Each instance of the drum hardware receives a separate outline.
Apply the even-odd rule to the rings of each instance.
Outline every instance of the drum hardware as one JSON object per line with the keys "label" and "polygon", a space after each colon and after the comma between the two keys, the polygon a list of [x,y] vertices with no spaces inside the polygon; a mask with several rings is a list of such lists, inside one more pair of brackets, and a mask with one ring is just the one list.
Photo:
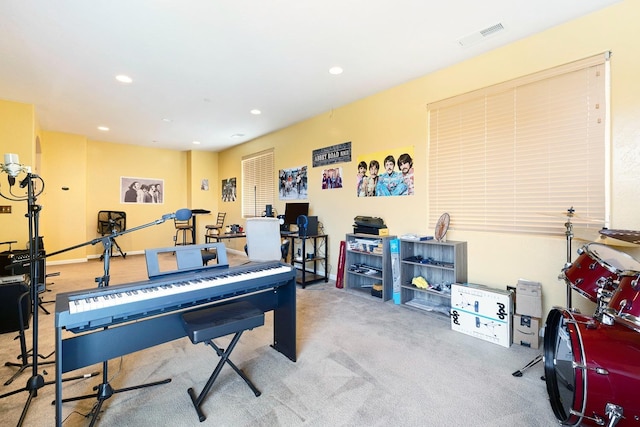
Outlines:
{"label": "drum hardware", "polygon": [[620,274],[618,282],[618,286],[609,299],[603,311],[603,320],[610,322],[618,323],[635,331],[640,333],[640,304],[639,300],[640,294],[640,271],[626,271]]}
{"label": "drum hardware", "polygon": [[607,403],[605,411],[606,415],[609,417],[610,421],[607,427],[611,427],[615,426],[620,419],[623,418],[623,408],[618,405]]}
{"label": "drum hardware", "polygon": [[601,426],[603,426],[605,423],[603,418],[597,416],[591,417],[590,417],[585,414],[579,412],[572,409],[572,410],[569,411],[572,416],[580,417],[581,419],[585,419],[593,421],[596,425]]}

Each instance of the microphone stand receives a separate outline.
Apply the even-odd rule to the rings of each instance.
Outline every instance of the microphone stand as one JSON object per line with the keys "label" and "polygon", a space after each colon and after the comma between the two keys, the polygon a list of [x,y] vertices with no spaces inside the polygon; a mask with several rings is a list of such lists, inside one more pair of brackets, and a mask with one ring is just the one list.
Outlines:
{"label": "microphone stand", "polygon": [[[61,403],[86,399],[95,397],[97,400],[88,416],[92,417],[90,427],[94,427],[104,401],[110,398],[113,394],[128,391],[164,384],[171,382],[171,378],[120,389],[115,389],[110,385],[108,375],[108,361],[103,361],[103,372],[102,383],[92,388],[96,393],[63,399]],[[95,279],[98,284],[98,288],[108,287],[110,279],[110,262],[112,243],[116,237],[151,226],[162,224],[168,219],[174,218],[176,214],[167,214],[160,219],[153,222],[125,230],[119,231],[112,230],[111,234],[100,237],[87,242],[46,255],[50,256],[88,245],[89,244],[94,245],[101,241],[103,247],[103,265],[104,271],[102,276]]]}
{"label": "microphone stand", "polygon": [[[570,219],[574,216],[575,210],[573,207],[567,209],[567,221],[564,225],[566,229],[565,233],[566,239],[566,262],[563,268],[563,272],[570,267],[572,255],[571,250],[573,234],[573,225]],[[543,356],[541,353],[528,363],[522,368],[512,373],[513,376],[517,377],[521,377],[524,370],[530,368],[543,360]],[[566,292],[567,310],[572,311],[571,304],[572,299],[571,288],[568,282],[566,284]],[[561,274],[559,279],[564,277]],[[544,380],[544,377],[540,378]]]}
{"label": "microphone stand", "polygon": [[[29,173],[23,182],[27,184],[27,193],[28,211],[26,215],[29,220],[29,259],[31,260],[29,264],[29,272],[31,281],[29,290],[31,299],[33,322],[33,330],[32,337],[33,341],[32,352],[32,375],[28,380],[24,388],[1,395],[0,399],[25,391],[29,392],[29,395],[18,422],[18,427],[22,426],[31,403],[32,399],[37,396],[38,390],[46,385],[54,384],[55,381],[45,382],[43,377],[38,371],[38,319],[39,311],[38,307],[39,299],[38,295],[39,263],[35,262],[40,251],[39,244],[39,214],[42,206],[36,204],[36,198],[34,189],[33,178],[41,179],[36,175]],[[70,380],[88,378],[96,374],[82,375],[65,379]]]}

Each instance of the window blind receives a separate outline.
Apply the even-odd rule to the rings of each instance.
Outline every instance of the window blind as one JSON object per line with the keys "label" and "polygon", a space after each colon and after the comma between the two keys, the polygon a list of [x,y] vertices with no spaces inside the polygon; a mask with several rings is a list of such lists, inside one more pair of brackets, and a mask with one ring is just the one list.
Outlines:
{"label": "window blind", "polygon": [[267,204],[273,204],[275,191],[274,176],[274,160],[273,149],[248,156],[242,159],[242,213],[244,218],[248,217],[261,216]]}
{"label": "window blind", "polygon": [[451,215],[451,229],[546,234],[564,233],[566,221],[557,218],[572,207],[576,210],[576,223],[582,218],[595,220],[586,222],[587,227],[601,227],[608,222],[609,130],[608,110],[609,80],[608,53],[599,55],[428,105],[429,136],[429,220],[433,225],[444,211]]}

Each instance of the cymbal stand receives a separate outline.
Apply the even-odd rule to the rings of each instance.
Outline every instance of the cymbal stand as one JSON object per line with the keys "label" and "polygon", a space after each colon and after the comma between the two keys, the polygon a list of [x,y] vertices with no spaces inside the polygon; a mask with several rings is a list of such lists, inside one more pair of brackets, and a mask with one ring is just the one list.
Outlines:
{"label": "cymbal stand", "polygon": [[[572,254],[573,225],[571,219],[575,212],[573,206],[567,210],[567,221],[564,225],[566,229],[565,233],[566,239],[566,262],[563,269],[563,272],[571,266]],[[567,283],[565,279],[566,285],[566,306],[568,310],[572,310],[572,292],[571,294],[572,289],[568,282]],[[559,278],[565,278],[562,274]]]}
{"label": "cymbal stand", "polygon": [[[571,266],[572,248],[571,250],[573,235],[573,226],[571,219],[574,215],[575,209],[572,207],[567,210],[567,221],[564,225],[566,229],[565,233],[566,239],[566,262],[562,270],[563,272]],[[543,355],[540,354],[522,368],[512,373],[513,376],[520,377],[522,376],[523,371],[532,367],[543,360]],[[570,310],[572,298],[571,289],[570,285],[566,282],[566,287],[567,309]],[[562,279],[565,277],[561,274],[558,279]]]}
{"label": "cymbal stand", "polygon": [[[0,395],[0,399],[25,391],[29,393],[28,397],[17,425],[18,427],[22,426],[33,398],[37,396],[38,390],[46,385],[55,383],[55,381],[45,382],[43,376],[39,374],[38,351],[38,316],[39,312],[38,307],[39,300],[38,291],[37,280],[40,276],[39,267],[39,263],[34,261],[40,252],[39,243],[39,214],[42,206],[36,204],[36,197],[34,187],[34,179],[39,179],[44,188],[44,183],[40,177],[29,172],[26,178],[20,185],[23,189],[23,182],[27,187],[27,194],[28,210],[26,215],[29,220],[29,271],[32,282],[29,290],[31,298],[33,322],[33,330],[32,337],[33,341],[32,350],[32,375],[28,380],[24,388]],[[89,377],[85,375],[66,379],[67,380],[79,379]],[[23,198],[9,199],[10,200],[24,200]]]}
{"label": "cymbal stand", "polygon": [[[102,383],[93,387],[94,393],[70,398],[62,399],[62,403],[92,398],[96,398],[97,400],[87,417],[91,416],[90,427],[94,426],[101,411],[103,403],[114,394],[164,384],[171,382],[171,378],[120,389],[115,389],[110,385],[108,375],[108,361],[103,361],[103,370]],[[164,217],[163,219],[127,230],[117,232],[114,228],[111,234],[65,250],[69,250],[89,243],[94,244],[101,240],[103,247],[103,276],[95,278],[99,288],[108,286],[110,279],[110,261],[112,245],[115,241],[115,237],[124,234],[164,222]]]}

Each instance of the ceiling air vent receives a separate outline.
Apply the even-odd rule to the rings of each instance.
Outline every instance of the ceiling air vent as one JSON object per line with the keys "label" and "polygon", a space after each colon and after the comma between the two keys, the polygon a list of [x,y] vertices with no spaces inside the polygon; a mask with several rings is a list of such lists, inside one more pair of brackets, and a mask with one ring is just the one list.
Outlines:
{"label": "ceiling air vent", "polygon": [[505,29],[502,23],[498,23],[491,26],[468,35],[457,40],[460,46],[465,47],[475,44]]}

